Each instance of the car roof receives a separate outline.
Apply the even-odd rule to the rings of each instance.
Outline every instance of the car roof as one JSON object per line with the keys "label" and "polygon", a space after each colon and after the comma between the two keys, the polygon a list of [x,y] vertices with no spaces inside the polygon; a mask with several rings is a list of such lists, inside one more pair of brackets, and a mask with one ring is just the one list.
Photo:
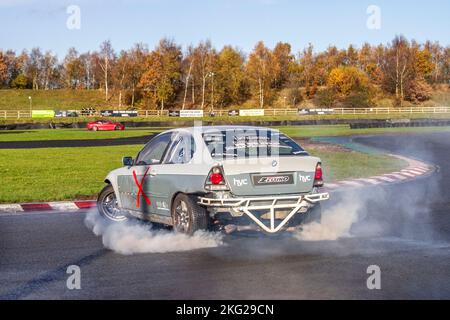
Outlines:
{"label": "car roof", "polygon": [[253,126],[225,125],[222,125],[218,126],[203,126],[191,127],[172,129],[165,132],[176,131],[186,131],[191,133],[196,132],[204,133],[215,129],[216,130],[220,131],[237,130],[262,130],[278,132],[280,130],[264,127]]}

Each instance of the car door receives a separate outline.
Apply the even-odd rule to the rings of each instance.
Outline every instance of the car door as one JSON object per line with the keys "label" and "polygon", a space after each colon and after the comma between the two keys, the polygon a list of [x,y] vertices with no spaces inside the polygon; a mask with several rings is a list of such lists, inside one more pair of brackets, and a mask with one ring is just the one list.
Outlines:
{"label": "car door", "polygon": [[[163,159],[163,163],[156,168],[153,177],[154,184],[158,185],[158,188],[152,189],[152,196],[155,200],[157,214],[170,216],[170,206],[174,195],[178,192],[187,193],[192,186],[198,185],[198,177],[193,175],[191,171],[191,163],[195,150],[195,145],[194,140],[191,134],[187,132],[181,132],[172,138],[172,142]],[[203,176],[200,185],[203,185]]]}
{"label": "car door", "polygon": [[123,175],[118,176],[119,195],[121,200],[122,208],[138,212],[145,217],[149,214],[161,213],[161,210],[157,210],[157,204],[160,200],[162,192],[161,191],[162,187],[158,180],[158,173],[163,160],[169,147],[173,143],[174,132],[167,132],[159,135],[150,141],[139,153],[133,166],[129,167]]}
{"label": "car door", "polygon": [[100,130],[105,130],[105,123],[102,121],[98,121],[96,124],[96,125],[99,131]]}
{"label": "car door", "polygon": [[115,126],[115,124],[111,122],[105,122],[103,125],[104,130],[114,130]]}

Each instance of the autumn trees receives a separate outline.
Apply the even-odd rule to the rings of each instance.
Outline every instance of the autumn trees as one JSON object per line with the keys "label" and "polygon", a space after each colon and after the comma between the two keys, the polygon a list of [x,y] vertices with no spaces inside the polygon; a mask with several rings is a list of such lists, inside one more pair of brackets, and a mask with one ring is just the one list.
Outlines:
{"label": "autumn trees", "polygon": [[409,42],[406,38],[398,35],[385,49],[381,64],[383,72],[382,83],[385,90],[391,93],[395,94],[396,104],[401,106],[404,100],[407,99],[414,102],[427,100],[431,92],[431,88],[425,79],[430,78],[436,71],[436,66],[433,62],[433,57],[427,46],[424,47],[413,41]]}
{"label": "autumn trees", "polygon": [[246,80],[245,67],[244,69],[245,58],[243,54],[230,46],[225,46],[219,53],[217,59],[216,67],[214,71],[215,75],[216,88],[215,93],[216,104],[223,108],[233,104],[238,105],[243,104],[248,97],[248,86]]}
{"label": "autumn trees", "polygon": [[139,84],[144,72],[144,68],[141,67],[145,64],[146,59],[148,55],[148,49],[145,44],[139,43],[129,50],[126,56],[127,65],[125,73],[125,88],[130,90],[130,99],[129,104],[134,107],[136,100],[136,92]]}
{"label": "autumn trees", "polygon": [[271,48],[259,41],[248,55],[230,45],[217,50],[210,41],[202,41],[185,49],[169,39],[163,39],[151,51],[143,44],[138,44],[127,50],[115,51],[110,41],[103,42],[96,51],[79,53],[74,47],[61,59],[51,52],[37,48],[19,53],[0,50],[0,88],[49,90],[65,88],[75,90],[102,90],[105,99],[111,106],[166,109],[171,108],[210,110],[214,107],[222,108],[242,106],[264,108],[276,106],[295,107],[302,101],[321,107],[360,107],[376,105],[378,98],[392,98],[396,106],[402,106],[407,101],[418,103],[428,100],[436,88],[448,86],[450,82],[450,47],[445,47],[436,42],[418,43],[397,35],[388,45],[376,45],[364,44],[359,48],[352,46],[342,49],[332,46],[319,53],[311,44],[298,53],[292,52],[291,44],[280,42]]}
{"label": "autumn trees", "polygon": [[270,87],[271,83],[274,79],[274,71],[273,58],[270,50],[265,46],[263,42],[258,42],[253,52],[249,56],[246,67],[246,71],[250,84],[252,96],[258,97],[258,105],[260,108],[264,108],[264,104],[272,99]]}
{"label": "autumn trees", "polygon": [[169,103],[173,101],[181,84],[181,69],[182,55],[181,48],[172,41],[167,39],[162,39],[156,49],[150,53],[145,62],[145,70],[140,81],[140,85],[145,91],[155,105],[160,107],[162,111],[167,103]]}
{"label": "autumn trees", "polygon": [[331,104],[340,104],[347,107],[367,107],[370,105],[371,87],[368,76],[363,71],[352,65],[348,66],[342,66],[332,69],[327,80],[327,88],[331,100]]}
{"label": "autumn trees", "polygon": [[100,67],[102,71],[102,81],[104,86],[105,92],[105,98],[106,102],[108,99],[109,87],[109,83],[111,79],[110,75],[115,61],[115,54],[110,41],[109,40],[102,43],[100,47],[100,51],[98,55],[97,63]]}
{"label": "autumn trees", "polygon": [[20,66],[22,76],[26,76],[32,88],[36,90],[42,89],[46,90],[57,87],[59,86],[60,76],[60,71],[57,61],[57,57],[49,51],[42,53],[39,48],[33,48],[29,54],[23,53],[18,59],[18,63]]}
{"label": "autumn trees", "polygon": [[248,91],[247,80],[244,67],[245,63],[245,57],[243,53],[230,46],[225,46],[219,53],[214,49],[209,41],[202,42],[196,47],[190,46],[183,60],[183,74],[182,109],[188,107],[209,108],[215,105],[222,108],[234,104],[240,104],[248,99]]}
{"label": "autumn trees", "polygon": [[0,82],[3,86],[8,77],[8,66],[7,66],[3,52],[0,52]]}

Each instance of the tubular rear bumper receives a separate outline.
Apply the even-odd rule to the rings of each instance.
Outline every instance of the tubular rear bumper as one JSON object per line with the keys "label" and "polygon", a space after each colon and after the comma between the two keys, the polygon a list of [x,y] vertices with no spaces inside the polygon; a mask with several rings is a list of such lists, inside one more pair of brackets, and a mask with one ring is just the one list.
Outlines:
{"label": "tubular rear bumper", "polygon": [[[316,203],[329,199],[329,193],[319,193],[315,194],[311,194],[290,196],[276,196],[254,197],[224,198],[216,198],[199,197],[198,204],[211,208],[229,209],[231,214],[234,216],[239,216],[246,215],[257,224],[260,228],[269,233],[278,233],[289,221],[289,220],[303,208],[308,208]],[[275,225],[276,215],[274,211],[278,209],[289,209],[291,210],[287,216],[277,225]],[[254,211],[262,211],[266,210],[269,211],[270,222],[269,227],[260,220]]]}

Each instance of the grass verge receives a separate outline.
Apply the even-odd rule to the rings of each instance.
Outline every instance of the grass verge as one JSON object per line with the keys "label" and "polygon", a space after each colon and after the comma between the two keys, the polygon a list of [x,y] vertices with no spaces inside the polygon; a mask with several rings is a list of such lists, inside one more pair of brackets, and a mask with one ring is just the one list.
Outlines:
{"label": "grass verge", "polygon": [[127,129],[123,131],[89,131],[85,129],[60,129],[56,130],[50,129],[26,130],[0,131],[0,141],[36,141],[59,140],[90,140],[105,139],[126,138],[137,137],[155,134],[167,129],[168,128],[163,128],[153,127],[155,128],[135,129]]}
{"label": "grass verge", "polygon": [[54,110],[80,109],[87,107],[105,108],[110,107],[112,103],[105,101],[104,94],[101,90],[68,90],[64,89],[58,90],[34,90],[28,89],[14,90],[2,89],[0,92],[0,110],[29,110],[30,104],[28,97],[32,96],[32,105],[33,109]]}
{"label": "grass verge", "polygon": [[363,135],[364,134],[397,134],[420,133],[446,132],[450,132],[450,127],[426,127],[382,128],[352,129],[347,125],[322,125],[318,126],[291,126],[275,127],[284,133],[292,137],[305,138],[312,137],[335,136]]}
{"label": "grass verge", "polygon": [[333,152],[310,149],[310,153],[321,158],[324,169],[324,178],[325,182],[330,181],[335,181],[354,178],[361,178],[384,174],[400,170],[407,166],[407,162],[387,155],[379,154],[368,154],[356,151],[346,152]]}
{"label": "grass verge", "polygon": [[[29,141],[52,140],[76,140],[107,139],[122,138],[144,136],[158,133],[170,128],[166,127],[150,127],[146,128],[130,128],[123,131],[106,131],[92,132],[85,129],[49,129],[27,130],[0,131],[0,142],[5,141]],[[334,136],[356,135],[365,134],[396,134],[417,133],[450,132],[450,127],[416,127],[394,128],[353,129],[346,125],[321,125],[319,126],[289,126],[275,127],[291,137],[306,138],[311,137]]]}
{"label": "grass verge", "polygon": [[65,200],[92,198],[102,187],[104,178],[109,171],[121,166],[121,158],[125,155],[135,155],[142,146],[137,145],[127,146],[93,147],[71,148],[27,149],[14,150],[8,149],[0,150],[0,174],[2,181],[0,189],[0,203],[10,203],[40,201]]}

